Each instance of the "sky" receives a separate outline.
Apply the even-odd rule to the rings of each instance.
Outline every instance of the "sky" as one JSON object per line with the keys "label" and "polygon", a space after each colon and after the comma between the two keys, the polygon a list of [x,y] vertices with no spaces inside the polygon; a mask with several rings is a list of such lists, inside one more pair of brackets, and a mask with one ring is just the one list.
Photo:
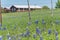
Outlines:
{"label": "sky", "polygon": [[[27,0],[1,0],[2,7],[8,7],[14,5],[27,5]],[[51,8],[51,0],[28,0],[30,1],[30,5],[36,5],[41,6],[41,7],[46,5],[47,6],[50,8]],[[55,7],[57,0],[53,0],[53,7]]]}

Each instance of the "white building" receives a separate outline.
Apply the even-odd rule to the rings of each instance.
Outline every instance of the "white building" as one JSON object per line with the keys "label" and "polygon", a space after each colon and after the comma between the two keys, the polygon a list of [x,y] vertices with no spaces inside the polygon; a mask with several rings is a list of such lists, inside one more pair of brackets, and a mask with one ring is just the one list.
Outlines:
{"label": "white building", "polygon": [[[12,5],[10,8],[11,11],[28,11],[28,5]],[[30,5],[30,10],[35,10],[43,8],[42,7],[35,5]]]}

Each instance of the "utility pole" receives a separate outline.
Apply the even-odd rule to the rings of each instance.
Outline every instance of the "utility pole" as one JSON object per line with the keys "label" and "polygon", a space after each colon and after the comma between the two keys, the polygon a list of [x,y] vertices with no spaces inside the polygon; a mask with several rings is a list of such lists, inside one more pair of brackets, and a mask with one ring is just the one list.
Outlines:
{"label": "utility pole", "polygon": [[0,1],[0,26],[2,26],[2,18],[1,7],[1,0]]}
{"label": "utility pole", "polygon": [[53,17],[53,1],[51,0],[51,13],[52,15],[51,16]]}
{"label": "utility pole", "polygon": [[29,22],[31,22],[31,18],[30,11],[30,5],[29,0],[27,0],[28,6],[28,10]]}

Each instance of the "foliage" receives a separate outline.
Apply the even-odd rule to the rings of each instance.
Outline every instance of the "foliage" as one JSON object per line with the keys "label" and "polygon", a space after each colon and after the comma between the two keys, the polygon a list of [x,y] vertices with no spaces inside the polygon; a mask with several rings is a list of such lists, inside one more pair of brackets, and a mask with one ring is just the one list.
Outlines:
{"label": "foliage", "polygon": [[56,4],[56,8],[60,8],[60,1],[58,0],[58,2]]}
{"label": "foliage", "polygon": [[1,12],[4,13],[9,13],[11,11],[9,9],[5,8],[1,8]]}
{"label": "foliage", "polygon": [[43,6],[42,9],[49,9],[48,6]]}

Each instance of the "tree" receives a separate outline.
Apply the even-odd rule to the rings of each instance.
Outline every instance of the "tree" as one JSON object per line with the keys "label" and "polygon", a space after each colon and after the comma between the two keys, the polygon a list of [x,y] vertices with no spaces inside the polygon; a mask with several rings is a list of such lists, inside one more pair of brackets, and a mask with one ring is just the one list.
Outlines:
{"label": "tree", "polygon": [[49,9],[48,6],[43,6],[42,9]]}
{"label": "tree", "polygon": [[54,8],[60,8],[60,1],[58,0],[56,4],[56,7]]}

